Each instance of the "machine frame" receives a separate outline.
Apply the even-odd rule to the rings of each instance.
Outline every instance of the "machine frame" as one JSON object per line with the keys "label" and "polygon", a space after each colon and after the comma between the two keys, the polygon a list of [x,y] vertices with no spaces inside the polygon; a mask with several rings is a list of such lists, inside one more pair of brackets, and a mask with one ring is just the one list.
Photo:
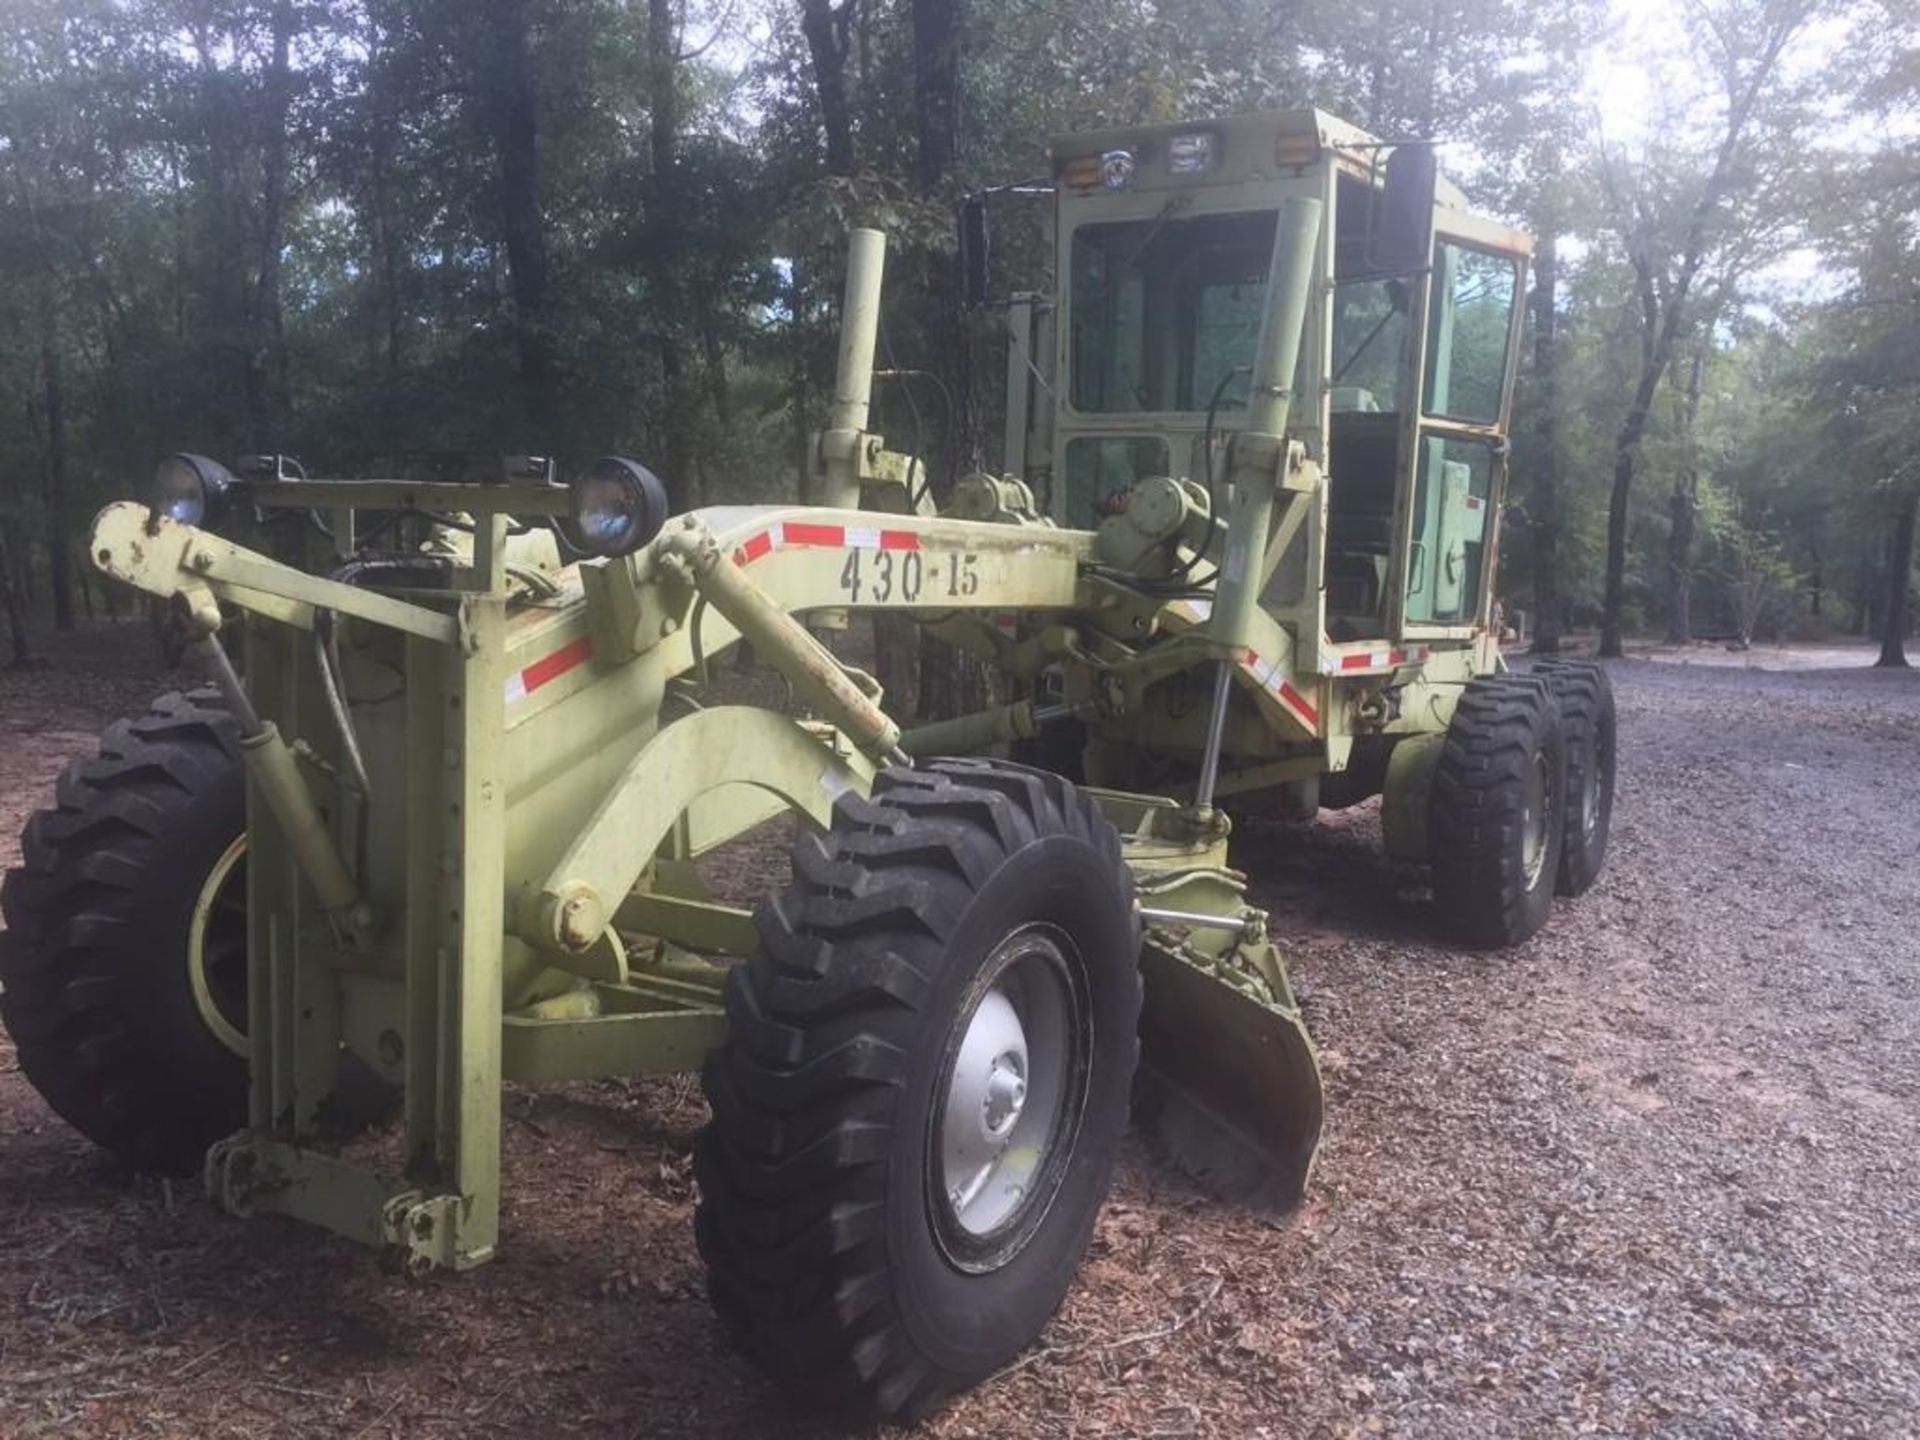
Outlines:
{"label": "machine frame", "polygon": [[[1294,604],[1265,604],[1267,580],[1297,546],[1312,577],[1327,545],[1327,327],[1336,176],[1377,177],[1374,141],[1309,112],[1212,126],[1229,157],[1259,138],[1273,158],[1216,178],[1200,208],[1271,208],[1277,221],[1249,405],[1232,418],[1222,516],[1188,486],[1148,535],[1145,504],[1092,530],[1067,530],[1041,514],[1019,463],[1005,476],[968,476],[941,515],[909,483],[917,467],[867,428],[883,247],[874,231],[853,234],[835,400],[808,478],[810,506],[720,506],[675,518],[636,553],[563,567],[508,520],[564,513],[567,493],[537,473],[492,486],[272,478],[249,485],[245,500],[264,517],[295,510],[329,518],[328,535],[281,559],[126,501],[101,513],[91,550],[102,571],[181,607],[237,716],[249,775],[249,1126],[207,1154],[208,1191],[233,1214],[284,1213],[398,1252],[417,1270],[482,1264],[499,1244],[501,1084],[686,1071],[725,1036],[724,960],[753,950],[753,917],[708,895],[691,862],[786,810],[824,828],[842,795],[869,793],[882,766],[1002,746],[1065,716],[1089,727],[1088,788],[1116,827],[1141,900],[1149,1024],[1190,1038],[1227,993],[1252,1000],[1270,1019],[1241,1079],[1247,1108],[1277,1108],[1260,1137],[1282,1161],[1281,1199],[1305,1187],[1321,1123],[1318,1074],[1280,954],[1227,858],[1226,800],[1344,770],[1357,740],[1441,735],[1463,685],[1497,666],[1483,582],[1474,624],[1417,628],[1395,604],[1390,635],[1340,644],[1327,635],[1324,590],[1310,583]],[[869,678],[843,664],[795,616],[832,628],[853,613],[904,613],[1028,687],[1061,676],[1056,701],[1023,700],[902,734]],[[310,572],[352,551],[360,515],[466,515],[442,589],[378,591]],[[401,1088],[405,1121],[398,1160],[320,1143],[343,1054]],[[714,655],[742,639],[787,680],[814,720],[741,705],[702,709],[688,684]],[[1130,142],[1148,157],[1172,128],[1057,141],[1062,256],[1079,219],[1109,201],[1065,184],[1074,165]],[[1190,413],[1085,418],[1062,406],[1047,442],[1055,471],[1077,434],[1194,432]],[[1437,229],[1524,259],[1524,238],[1456,212],[1446,191],[1433,209]],[[1513,337],[1497,423],[1466,427],[1409,413],[1408,446],[1428,433],[1504,439]],[[348,695],[332,706],[306,648],[318,638],[341,647]],[[1172,556],[1209,552],[1181,594],[1137,582]],[[1139,219],[1169,204],[1147,172],[1108,214]],[[1410,478],[1401,479],[1395,564],[1404,575],[1413,523]],[[1410,381],[1419,381],[1428,287],[1414,285]],[[1171,758],[1154,783],[1128,783],[1141,754]],[[1211,705],[1167,705],[1177,686],[1210,686]],[[244,685],[219,640],[237,627],[244,639]],[[1290,394],[1301,336],[1308,336],[1305,395]],[[349,783],[365,743],[366,793]],[[1486,500],[1498,514],[1504,454]]]}

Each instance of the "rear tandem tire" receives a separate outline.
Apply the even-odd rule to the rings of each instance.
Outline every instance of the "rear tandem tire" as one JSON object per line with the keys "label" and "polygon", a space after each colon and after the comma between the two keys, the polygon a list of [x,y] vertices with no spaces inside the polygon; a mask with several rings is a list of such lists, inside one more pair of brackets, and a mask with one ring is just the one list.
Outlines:
{"label": "rear tandem tire", "polygon": [[1550,913],[1560,861],[1567,776],[1566,752],[1559,712],[1544,678],[1504,674],[1471,680],[1459,700],[1437,764],[1431,800],[1429,846],[1436,899],[1450,927],[1462,942],[1480,948],[1499,948],[1524,942],[1543,926]]}
{"label": "rear tandem tire", "polygon": [[1565,829],[1556,887],[1560,896],[1581,896],[1596,882],[1604,867],[1609,840],[1615,778],[1617,735],[1616,708],[1609,677],[1602,666],[1589,662],[1553,659],[1536,662],[1534,672],[1544,676],[1558,704],[1565,733],[1568,772]]}
{"label": "rear tandem tire", "polygon": [[871,801],[843,800],[830,833],[799,841],[793,886],[760,910],[761,951],[729,977],[729,1038],[710,1056],[702,1079],[714,1114],[695,1151],[701,1197],[695,1227],[716,1309],[737,1346],[775,1379],[810,1403],[912,1421],[1002,1366],[1036,1337],[1066,1294],[1109,1186],[1138,1052],[1139,928],[1116,833],[1091,802],[1061,777],[1004,762],[944,759],[882,774]]}
{"label": "rear tandem tire", "polygon": [[58,780],[56,809],[35,812],[22,833],[23,863],[1,883],[0,1014],[28,1079],[61,1117],[133,1168],[183,1173],[198,1164],[207,1146],[245,1124],[247,1088],[246,1062],[210,1028],[194,996],[186,958],[193,913],[204,883],[246,825],[244,778],[232,721],[211,691],[162,695],[140,718],[115,722],[102,736],[98,757],[70,762]]}

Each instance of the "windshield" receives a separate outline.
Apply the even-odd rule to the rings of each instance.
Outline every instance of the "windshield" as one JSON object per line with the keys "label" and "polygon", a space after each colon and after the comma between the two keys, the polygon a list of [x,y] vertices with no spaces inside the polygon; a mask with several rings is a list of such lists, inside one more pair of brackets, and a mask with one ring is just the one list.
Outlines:
{"label": "windshield", "polygon": [[[1229,411],[1244,405],[1244,384],[1227,378],[1252,364],[1262,323],[1275,220],[1273,211],[1083,225],[1072,232],[1071,402],[1081,413],[1202,412],[1216,399]],[[1364,412],[1397,410],[1407,328],[1407,304],[1403,281],[1364,277],[1365,188],[1358,185],[1340,213],[1336,240],[1337,280],[1332,307],[1332,408]]]}
{"label": "windshield", "polygon": [[[1071,255],[1071,394],[1074,407],[1084,412],[1203,411],[1225,376],[1252,362],[1258,338],[1275,228],[1274,211],[1083,225],[1073,232]],[[1229,384],[1221,403],[1238,407],[1244,387]]]}

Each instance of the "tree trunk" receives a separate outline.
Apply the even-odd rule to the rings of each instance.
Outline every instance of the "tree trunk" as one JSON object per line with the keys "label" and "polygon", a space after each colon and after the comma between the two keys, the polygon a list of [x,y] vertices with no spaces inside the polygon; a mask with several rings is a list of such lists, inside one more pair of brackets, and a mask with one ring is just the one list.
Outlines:
{"label": "tree trunk", "polygon": [[534,448],[548,449],[557,441],[550,322],[550,270],[540,189],[538,92],[532,62],[526,0],[492,0],[490,22],[490,58],[485,83],[497,151],[497,194],[508,261],[508,282],[514,306],[517,363],[532,433],[527,438]]}
{"label": "tree trunk", "polygon": [[1624,573],[1627,514],[1636,457],[1635,447],[1616,443],[1616,459],[1610,501],[1601,636],[1598,655],[1614,659],[1622,655],[1622,609],[1624,598]]}
{"label": "tree trunk", "polygon": [[384,322],[384,365],[389,379],[398,379],[405,366],[404,344],[405,340],[401,278],[401,254],[394,208],[391,146],[389,140],[377,139],[374,153],[374,223],[380,273],[381,308]]}
{"label": "tree trunk", "polygon": [[[916,178],[923,194],[934,198],[949,184],[958,153],[959,43],[963,22],[963,0],[912,0],[912,11],[917,129]],[[944,500],[946,489],[970,456],[970,356],[961,297],[954,266],[936,249],[923,262],[931,268],[917,288],[930,303],[926,326],[933,348],[932,363],[953,403],[941,441],[941,463],[932,467],[937,497]]]}
{"label": "tree trunk", "polygon": [[183,319],[196,330],[216,394],[209,403],[199,441],[216,452],[252,446],[254,439],[246,411],[252,384],[252,285],[258,255],[246,244],[251,222],[242,193],[249,194],[247,150],[256,133],[249,117],[235,112],[238,93],[230,87],[226,69],[234,37],[221,29],[210,6],[192,19],[192,50],[201,96],[199,115],[206,143],[200,155],[185,162],[185,241],[179,251],[182,264],[193,261],[191,270],[183,270]]}
{"label": "tree trunk", "polygon": [[809,400],[811,339],[805,316],[807,295],[802,260],[797,254],[789,262],[788,309],[794,433],[794,494],[802,499],[808,496],[811,470],[812,416]]}
{"label": "tree trunk", "polygon": [[174,265],[172,302],[174,338],[182,343],[183,349],[189,336],[189,322],[191,295],[191,258],[190,240],[192,220],[187,188],[176,166],[168,172],[172,188],[171,217],[174,228],[173,261]]}
{"label": "tree trunk", "polygon": [[1849,633],[1854,636],[1864,638],[1878,634],[1873,618],[1878,599],[1884,589],[1880,568],[1880,553],[1885,547],[1869,543],[1862,546],[1857,569],[1853,599],[1854,611]]}
{"label": "tree trunk", "polygon": [[923,192],[936,192],[946,179],[957,150],[959,95],[958,72],[958,42],[962,21],[960,0],[911,0],[917,132],[917,178]]}
{"label": "tree trunk", "polygon": [[679,267],[685,248],[680,222],[678,42],[674,0],[648,0],[648,37],[651,177],[648,234],[653,323],[665,397],[661,418],[664,478],[677,508],[693,508],[701,503],[695,470],[695,401],[685,356],[686,311]]}
{"label": "tree trunk", "polygon": [[41,367],[45,421],[43,468],[50,584],[55,626],[60,631],[71,630],[75,625],[70,535],[70,499],[68,491],[65,391],[55,322],[49,309],[43,320]]}
{"label": "tree trunk", "polygon": [[371,222],[378,276],[379,307],[382,323],[381,353],[388,380],[396,380],[404,368],[404,326],[401,276],[403,260],[396,209],[394,165],[394,135],[397,127],[386,30],[375,28],[366,67],[369,75]]}
{"label": "tree trunk", "polygon": [[1377,133],[1387,133],[1389,129],[1387,110],[1388,61],[1376,51],[1375,56],[1368,68],[1368,89],[1367,112],[1363,122]]}
{"label": "tree trunk", "polygon": [[851,0],[845,0],[837,7],[828,0],[802,0],[802,33],[808,44],[826,143],[826,161],[829,174],[842,177],[853,173],[855,161],[851,114],[846,82]]}
{"label": "tree trunk", "polygon": [[1680,438],[1686,454],[1669,500],[1671,524],[1668,551],[1669,591],[1668,642],[1675,645],[1691,644],[1692,549],[1695,537],[1698,506],[1699,473],[1693,439],[1702,392],[1706,354],[1704,338],[1693,354],[1686,391],[1680,413]]}
{"label": "tree trunk", "polygon": [[[916,179],[924,195],[936,196],[950,184],[959,149],[960,77],[960,39],[965,20],[964,0],[911,0],[916,108]],[[932,364],[952,401],[940,442],[939,464],[931,465],[935,499],[943,502],[973,452],[970,350],[956,271],[942,250],[931,250],[922,261],[930,268],[920,289],[931,306],[925,329],[933,345]],[[983,708],[998,699],[996,678],[980,660],[922,631],[916,686],[922,718],[943,718]]]}
{"label": "tree trunk", "polygon": [[723,433],[731,433],[734,421],[734,408],[726,374],[726,360],[725,347],[717,321],[720,306],[710,296],[700,304],[700,338],[705,364],[705,374],[716,421]]}
{"label": "tree trunk", "polygon": [[1694,539],[1697,507],[1697,475],[1689,471],[1677,477],[1669,502],[1671,526],[1668,549],[1668,564],[1670,593],[1667,639],[1671,645],[1683,646],[1691,643],[1691,595],[1692,583],[1691,552]]}
{"label": "tree trunk", "polygon": [[1557,235],[1553,227],[1543,226],[1537,243],[1535,264],[1533,384],[1537,439],[1536,470],[1529,487],[1533,545],[1535,606],[1533,654],[1555,654],[1561,649],[1561,611],[1557,554],[1561,521],[1558,479],[1557,350]]}
{"label": "tree trunk", "polygon": [[1624,574],[1629,502],[1639,449],[1650,419],[1653,402],[1670,360],[1698,258],[1691,255],[1676,279],[1646,343],[1641,374],[1627,414],[1616,436],[1614,477],[1610,498],[1606,575],[1600,656],[1617,659],[1622,653],[1622,609],[1624,602]]}
{"label": "tree trunk", "polygon": [[23,668],[33,662],[33,657],[25,621],[24,600],[11,557],[7,528],[0,524],[0,603],[4,603],[12,650],[12,665]]}
{"label": "tree trunk", "polygon": [[290,397],[280,281],[290,158],[289,128],[291,116],[290,46],[296,27],[292,0],[277,0],[272,9],[272,54],[266,77],[259,248],[255,265],[256,280],[248,309],[249,346],[246,361],[246,395],[250,446],[263,452],[279,450]]}
{"label": "tree trunk", "polygon": [[1422,139],[1435,136],[1438,121],[1436,110],[1437,80],[1442,71],[1441,46],[1443,35],[1443,6],[1440,0],[1429,0],[1424,51],[1416,64],[1419,99],[1412,107],[1411,134]]}
{"label": "tree trunk", "polygon": [[1915,552],[1916,523],[1920,518],[1920,487],[1904,496],[1890,547],[1890,559],[1881,650],[1875,666],[1890,668],[1908,668],[1904,646],[1909,622],[1909,601]]}

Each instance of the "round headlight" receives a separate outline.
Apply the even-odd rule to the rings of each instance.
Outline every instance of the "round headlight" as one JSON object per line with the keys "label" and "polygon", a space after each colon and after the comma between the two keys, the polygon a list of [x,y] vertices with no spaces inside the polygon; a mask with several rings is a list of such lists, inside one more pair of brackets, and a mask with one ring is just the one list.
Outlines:
{"label": "round headlight", "polygon": [[1099,168],[1101,184],[1109,190],[1118,191],[1129,189],[1133,185],[1136,173],[1136,160],[1132,153],[1123,149],[1115,149],[1104,152],[1100,157]]}
{"label": "round headlight", "polygon": [[223,517],[229,492],[236,482],[230,472],[217,462],[205,457],[183,452],[168,457],[159,464],[151,483],[148,504],[159,514],[183,524],[202,526],[216,524]]}
{"label": "round headlight", "polygon": [[609,456],[597,460],[571,482],[573,538],[578,547],[598,557],[627,555],[649,543],[658,533],[668,518],[669,504],[664,482],[643,466],[625,457]]}

